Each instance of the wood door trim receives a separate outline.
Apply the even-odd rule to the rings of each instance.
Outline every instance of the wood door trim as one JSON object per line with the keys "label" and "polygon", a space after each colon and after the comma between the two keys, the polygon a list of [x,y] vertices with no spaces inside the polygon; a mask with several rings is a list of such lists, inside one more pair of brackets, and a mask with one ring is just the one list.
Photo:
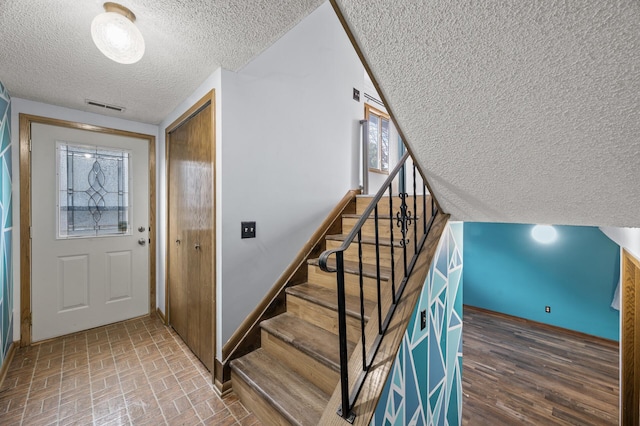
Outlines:
{"label": "wood door trim", "polygon": [[638,321],[637,315],[640,315],[637,305],[640,300],[640,261],[633,256],[626,250],[622,248],[621,275],[621,295],[622,299],[621,326],[621,378],[620,389],[621,411],[621,424],[626,425],[637,424],[640,417],[638,402],[640,391],[638,387],[638,380],[640,376],[640,367],[636,350],[638,346],[636,325]]}
{"label": "wood door trim", "polygon": [[170,205],[169,207],[170,193],[170,187],[169,183],[170,171],[170,133],[185,123],[193,116],[208,105],[211,105],[211,141],[212,180],[211,184],[213,205],[212,210],[213,228],[211,245],[212,282],[212,298],[213,302],[212,311],[212,341],[213,347],[212,351],[214,359],[212,375],[212,381],[215,376],[216,344],[216,314],[217,316],[216,303],[217,297],[216,293],[217,285],[216,276],[217,272],[216,259],[216,211],[217,207],[216,200],[216,119],[215,90],[213,89],[207,93],[165,129],[165,179],[167,203],[165,208],[166,220],[166,227],[165,231],[167,236],[165,246],[166,259],[165,264],[165,305],[164,322],[168,325],[170,321],[169,274],[169,267],[168,256],[170,248],[169,245]]}
{"label": "wood door trim", "polygon": [[30,152],[31,124],[36,123],[81,130],[146,140],[148,144],[149,156],[149,236],[150,240],[149,249],[149,313],[153,313],[156,308],[156,183],[155,135],[150,135],[76,122],[20,113],[19,118],[19,168],[20,190],[20,329],[20,346],[27,346],[31,344],[31,240],[30,236],[31,218],[31,157]]}

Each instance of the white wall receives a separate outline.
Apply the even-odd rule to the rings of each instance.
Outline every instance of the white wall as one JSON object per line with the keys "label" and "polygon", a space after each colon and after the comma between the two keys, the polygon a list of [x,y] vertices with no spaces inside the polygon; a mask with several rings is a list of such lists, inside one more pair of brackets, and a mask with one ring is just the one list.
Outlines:
{"label": "white wall", "polygon": [[[327,214],[349,189],[358,187],[359,120],[363,117],[363,106],[352,99],[352,88],[363,89],[363,67],[329,3],[325,3],[279,40],[237,73],[223,71],[222,82],[224,88],[222,100],[223,133],[222,138],[222,226],[217,228],[222,240],[222,295],[218,305],[221,312],[222,342],[226,341],[272,286]],[[240,221],[256,220],[256,239],[240,240]]]}
{"label": "white wall", "polygon": [[12,98],[11,112],[12,140],[13,149],[12,154],[13,180],[12,184],[13,192],[13,251],[14,281],[13,285],[14,291],[14,340],[20,339],[20,245],[20,200],[19,151],[19,117],[21,113],[88,124],[156,136],[156,149],[158,149],[158,126],[125,120],[42,103],[18,98]]}
{"label": "white wall", "polygon": [[640,228],[603,227],[599,229],[612,240],[625,249],[635,257],[640,259]]}

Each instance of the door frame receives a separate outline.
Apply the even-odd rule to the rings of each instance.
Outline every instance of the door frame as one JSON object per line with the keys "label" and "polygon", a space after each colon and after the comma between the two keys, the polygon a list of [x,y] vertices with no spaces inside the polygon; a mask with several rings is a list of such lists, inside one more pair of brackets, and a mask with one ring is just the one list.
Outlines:
{"label": "door frame", "polygon": [[20,327],[21,333],[20,346],[29,346],[31,342],[32,321],[31,302],[32,285],[31,278],[31,271],[32,265],[30,229],[32,224],[31,190],[32,186],[31,165],[31,124],[38,123],[73,129],[82,130],[118,136],[130,137],[147,141],[149,153],[149,285],[149,315],[156,310],[156,179],[155,136],[82,123],[20,113],[19,118],[19,168],[20,190]]}
{"label": "door frame", "polygon": [[621,347],[620,398],[621,402],[620,419],[622,425],[638,424],[640,417],[640,353],[637,349],[640,342],[640,295],[640,260],[637,259],[626,250],[621,249],[621,294],[622,298],[621,309]]}
{"label": "door frame", "polygon": [[169,236],[170,212],[170,192],[169,188],[170,166],[170,133],[185,123],[207,106],[211,104],[211,133],[210,138],[211,142],[212,164],[212,180],[211,184],[213,205],[212,210],[213,227],[211,244],[212,280],[212,337],[213,368],[211,372],[213,380],[217,366],[216,342],[217,338],[216,321],[217,312],[216,305],[217,298],[216,291],[217,287],[216,244],[216,210],[217,206],[216,199],[216,119],[215,90],[213,89],[207,93],[178,118],[165,129],[165,162],[166,208],[165,212],[166,218],[166,242],[165,251],[166,255],[165,270],[165,309],[164,318],[166,326],[170,324],[169,270],[170,266],[169,254],[170,246]]}

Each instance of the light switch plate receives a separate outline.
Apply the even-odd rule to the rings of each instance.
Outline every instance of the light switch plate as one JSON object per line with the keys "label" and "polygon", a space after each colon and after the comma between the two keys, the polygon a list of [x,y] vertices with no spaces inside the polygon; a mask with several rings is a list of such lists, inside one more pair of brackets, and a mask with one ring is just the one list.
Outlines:
{"label": "light switch plate", "polygon": [[241,237],[242,239],[249,238],[255,238],[256,236],[256,222],[254,221],[248,222],[250,221],[244,222],[245,221],[241,222]]}

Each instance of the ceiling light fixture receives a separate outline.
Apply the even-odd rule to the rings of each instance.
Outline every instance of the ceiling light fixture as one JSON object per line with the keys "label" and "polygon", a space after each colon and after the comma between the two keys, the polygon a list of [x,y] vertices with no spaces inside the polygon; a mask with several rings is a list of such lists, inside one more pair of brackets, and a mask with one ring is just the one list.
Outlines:
{"label": "ceiling light fixture", "polygon": [[544,244],[549,244],[554,242],[557,238],[557,231],[553,226],[549,225],[535,225],[531,231],[532,238],[538,242]]}
{"label": "ceiling light fixture", "polygon": [[144,39],[141,33],[134,23],[136,17],[130,10],[123,6],[112,2],[107,2],[103,5],[106,12],[98,15],[93,19],[91,27],[91,32],[93,40],[98,48],[105,56],[114,61],[123,64],[133,64],[141,59],[145,50],[145,44]]}

